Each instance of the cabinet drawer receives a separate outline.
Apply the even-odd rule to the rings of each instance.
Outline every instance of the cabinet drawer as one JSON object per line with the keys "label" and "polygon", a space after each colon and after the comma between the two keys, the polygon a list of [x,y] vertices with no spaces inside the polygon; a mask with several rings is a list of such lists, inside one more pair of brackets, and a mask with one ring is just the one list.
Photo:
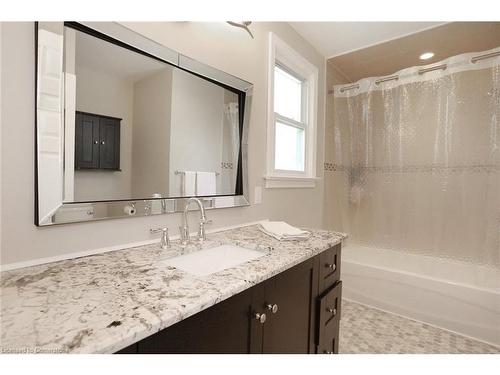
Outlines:
{"label": "cabinet drawer", "polygon": [[339,244],[329,249],[320,254],[319,284],[319,293],[321,293],[332,286],[340,279],[341,251],[341,245]]}
{"label": "cabinet drawer", "polygon": [[338,281],[334,286],[329,289],[318,298],[318,329],[317,334],[318,342],[318,353],[338,353],[338,343],[339,327],[341,312],[342,281]]}

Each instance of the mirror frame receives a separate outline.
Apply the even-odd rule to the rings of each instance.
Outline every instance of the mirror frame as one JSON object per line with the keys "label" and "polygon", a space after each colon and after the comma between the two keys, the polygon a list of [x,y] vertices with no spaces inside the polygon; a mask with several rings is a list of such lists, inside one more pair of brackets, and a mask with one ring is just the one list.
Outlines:
{"label": "mirror frame", "polygon": [[[37,112],[38,82],[37,72],[38,68],[38,37],[39,25],[48,24],[58,24],[61,29],[67,26],[105,40],[120,46],[151,57],[188,72],[224,87],[238,91],[244,95],[244,106],[242,130],[240,136],[240,153],[243,195],[227,195],[200,197],[206,209],[249,206],[248,173],[248,130],[250,118],[253,88],[253,84],[190,58],[164,46],[115,22],[35,22],[35,192],[35,226],[50,226],[60,224],[122,218],[137,217],[183,212],[189,197],[177,198],[150,198],[130,200],[114,200],[83,202],[63,202],[49,217],[44,219],[39,217],[39,201],[44,198],[39,196],[38,180],[39,174],[38,162],[39,138],[38,116]],[[67,219],[57,218],[57,214],[64,211],[69,212],[82,210],[88,213],[89,218]],[[127,207],[133,207],[135,215],[129,215],[124,212]],[[100,214],[103,210],[107,214]]]}

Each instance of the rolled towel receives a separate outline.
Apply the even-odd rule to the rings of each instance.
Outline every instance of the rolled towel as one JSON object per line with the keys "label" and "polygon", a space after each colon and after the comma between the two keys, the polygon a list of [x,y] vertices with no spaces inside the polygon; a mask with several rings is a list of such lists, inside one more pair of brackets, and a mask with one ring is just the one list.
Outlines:
{"label": "rolled towel", "polygon": [[310,237],[311,233],[292,226],[285,222],[279,221],[274,222],[268,221],[261,221],[259,225],[260,230],[266,234],[271,236],[281,241],[292,240],[305,240]]}

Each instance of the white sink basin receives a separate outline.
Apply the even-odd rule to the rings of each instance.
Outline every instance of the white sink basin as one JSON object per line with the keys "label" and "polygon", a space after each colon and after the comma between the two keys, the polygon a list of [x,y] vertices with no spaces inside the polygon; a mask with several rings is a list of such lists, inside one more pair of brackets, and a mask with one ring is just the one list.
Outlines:
{"label": "white sink basin", "polygon": [[161,262],[167,265],[171,266],[197,276],[205,276],[229,268],[234,267],[240,264],[260,257],[265,255],[263,252],[244,248],[232,245],[222,245],[212,248],[204,249],[187,254],[167,259]]}

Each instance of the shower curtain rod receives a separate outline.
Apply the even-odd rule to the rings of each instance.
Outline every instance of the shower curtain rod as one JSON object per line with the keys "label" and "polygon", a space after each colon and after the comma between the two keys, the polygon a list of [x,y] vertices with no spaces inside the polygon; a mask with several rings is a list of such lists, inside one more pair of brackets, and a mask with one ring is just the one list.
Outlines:
{"label": "shower curtain rod", "polygon": [[394,76],[390,76],[382,78],[381,78],[375,81],[375,84],[378,85],[381,83],[393,80],[399,80],[399,76],[397,75],[392,75]]}
{"label": "shower curtain rod", "polygon": [[359,84],[354,84],[352,85],[340,88],[340,92],[343,93],[345,91],[353,89],[357,89],[359,88]]}
{"label": "shower curtain rod", "polygon": [[496,51],[498,52],[487,53],[487,54],[477,56],[472,58],[471,61],[472,63],[476,63],[478,61],[493,57],[498,56],[500,56],[500,51]]}
{"label": "shower curtain rod", "polygon": [[[471,63],[475,63],[482,60],[498,56],[500,56],[500,51],[495,51],[497,52],[488,53],[471,58]],[[447,69],[447,64],[442,64],[418,70],[418,74],[420,75],[431,71],[438,70],[442,69],[443,70]],[[384,77],[375,81],[375,84],[378,85],[381,83],[393,80],[398,80],[400,76],[396,75]],[[359,88],[359,84],[356,83],[351,85],[340,88],[340,92],[342,93],[346,91]],[[334,94],[334,90],[328,90],[328,95]]]}
{"label": "shower curtain rod", "polygon": [[443,70],[447,69],[447,64],[439,64],[441,65],[434,66],[427,68],[425,68],[418,70],[418,74],[420,75],[431,71],[438,70]]}

